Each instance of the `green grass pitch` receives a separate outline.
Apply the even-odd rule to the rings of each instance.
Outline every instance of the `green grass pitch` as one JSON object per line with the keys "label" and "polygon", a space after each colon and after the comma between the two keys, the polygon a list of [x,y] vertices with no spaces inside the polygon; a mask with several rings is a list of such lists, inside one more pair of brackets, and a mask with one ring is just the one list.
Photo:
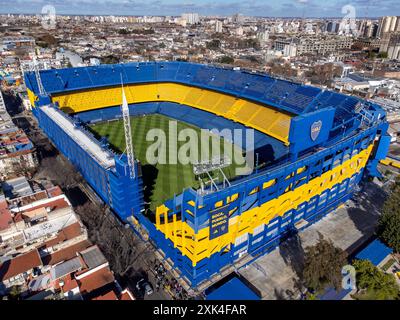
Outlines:
{"label": "green grass pitch", "polygon": [[[166,134],[167,140],[167,160],[169,153],[169,122],[175,120],[159,114],[154,114],[138,117],[131,117],[131,123],[132,135],[135,157],[142,163],[142,169],[144,185],[145,200],[149,205],[150,209],[153,210],[161,204],[179,194],[185,189],[192,187],[196,189],[201,185],[193,172],[193,168],[191,164],[185,165],[179,163],[175,165],[169,164],[157,164],[154,166],[149,164],[146,158],[146,152],[148,147],[154,143],[153,141],[146,141],[146,136],[149,130],[156,128],[163,130]],[[98,137],[107,137],[111,147],[116,151],[120,153],[124,152],[125,148],[124,128],[122,120],[116,120],[92,125],[90,128]],[[182,130],[188,128],[195,129],[200,138],[200,129],[183,122],[177,121],[178,134]],[[213,136],[213,139],[219,140],[214,145],[214,149],[218,147],[222,156],[224,143],[231,146],[229,142],[225,141],[219,137]],[[235,163],[223,170],[229,180],[235,177]],[[233,151],[237,156],[241,156],[242,152],[238,147],[234,146]],[[218,178],[221,183],[223,178],[217,171],[212,174],[214,178]],[[209,154],[212,154],[212,145],[210,141],[210,144],[202,147],[209,148]],[[178,149],[187,142],[178,142],[177,149]]]}

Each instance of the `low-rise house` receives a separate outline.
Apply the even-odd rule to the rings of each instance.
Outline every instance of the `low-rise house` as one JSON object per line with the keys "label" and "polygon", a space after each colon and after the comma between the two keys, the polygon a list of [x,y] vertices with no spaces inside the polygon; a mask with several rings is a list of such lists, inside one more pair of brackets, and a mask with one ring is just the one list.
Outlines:
{"label": "low-rise house", "polygon": [[58,187],[55,187],[35,192],[27,190],[23,186],[23,195],[16,198],[0,201],[0,255],[12,255],[19,253],[27,252],[35,248],[39,250],[41,256],[49,255],[57,251],[80,242],[87,240],[87,233],[75,213],[67,197],[61,191]]}
{"label": "low-rise house", "polygon": [[23,130],[20,129],[14,125],[6,109],[3,96],[0,90],[0,176],[2,179],[6,179],[22,173],[27,173],[35,168],[37,165],[36,149]]}
{"label": "low-rise house", "polygon": [[4,261],[0,265],[0,295],[5,294],[11,287],[16,286],[24,286],[30,278],[36,276],[42,266],[42,262],[39,254],[37,250],[33,250],[31,251],[20,255],[14,258]]}

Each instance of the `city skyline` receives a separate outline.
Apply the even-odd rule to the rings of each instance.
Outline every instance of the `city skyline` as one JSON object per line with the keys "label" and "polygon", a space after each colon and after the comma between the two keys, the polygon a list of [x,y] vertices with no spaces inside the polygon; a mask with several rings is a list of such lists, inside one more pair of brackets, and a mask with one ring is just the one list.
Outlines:
{"label": "city skyline", "polygon": [[342,17],[349,13],[346,9],[343,14],[341,9],[347,5],[352,5],[355,9],[355,17],[376,17],[390,15],[400,15],[399,7],[396,1],[390,0],[377,1],[373,0],[357,0],[353,1],[341,0],[330,0],[323,3],[313,0],[286,0],[282,1],[276,0],[267,1],[255,0],[244,2],[233,0],[221,0],[217,2],[212,2],[208,0],[201,0],[194,2],[186,2],[175,0],[156,0],[146,3],[142,3],[136,0],[72,0],[67,2],[59,0],[41,0],[27,1],[17,0],[13,2],[0,0],[0,13],[5,14],[11,13],[16,14],[40,14],[45,5],[54,5],[57,14],[64,15],[130,15],[134,16],[147,15],[179,15],[185,12],[194,12],[204,15],[228,16],[237,13],[249,16],[274,17]]}

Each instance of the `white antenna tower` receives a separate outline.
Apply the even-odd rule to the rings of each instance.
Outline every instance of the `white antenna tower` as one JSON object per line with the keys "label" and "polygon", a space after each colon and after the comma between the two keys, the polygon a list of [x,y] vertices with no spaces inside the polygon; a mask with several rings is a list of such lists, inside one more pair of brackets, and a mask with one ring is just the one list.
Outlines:
{"label": "white antenna tower", "polygon": [[122,79],[122,74],[121,74],[122,96],[122,103],[121,107],[123,118],[124,124],[124,128],[126,147],[126,152],[128,159],[128,161],[130,176],[132,179],[136,177],[135,170],[135,159],[133,149],[132,141],[132,137],[130,121],[129,109],[124,89]]}
{"label": "white antenna tower", "polygon": [[35,75],[37,82],[39,90],[40,95],[44,95],[45,93],[45,92],[41,79],[40,75],[38,62],[37,61],[35,56],[33,59],[33,64]]}

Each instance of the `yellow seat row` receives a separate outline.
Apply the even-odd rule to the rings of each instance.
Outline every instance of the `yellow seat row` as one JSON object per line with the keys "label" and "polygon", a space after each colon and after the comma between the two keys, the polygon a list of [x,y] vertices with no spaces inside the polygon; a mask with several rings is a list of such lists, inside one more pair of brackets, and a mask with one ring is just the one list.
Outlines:
{"label": "yellow seat row", "polygon": [[[169,209],[164,205],[157,208],[156,213],[156,227],[164,234],[166,238],[171,240],[176,248],[177,248],[192,261],[194,266],[203,259],[211,256],[214,252],[218,252],[231,244],[234,244],[237,238],[248,233],[253,234],[255,228],[267,225],[275,217],[282,216],[290,210],[298,208],[302,203],[307,202],[314,197],[321,194],[357,174],[364,168],[372,151],[373,145],[371,144],[368,148],[353,156],[342,164],[301,186],[291,191],[288,191],[277,198],[269,201],[260,206],[244,212],[239,216],[229,219],[229,232],[217,238],[210,239],[209,234],[210,229],[207,227],[199,230],[197,234],[194,231],[186,222],[178,221],[176,215],[173,215],[173,222],[164,223],[165,218],[168,214]],[[264,183],[265,187],[272,186],[275,182],[272,180]]]}
{"label": "yellow seat row", "polygon": [[[287,144],[291,118],[288,114],[278,111],[272,108],[242,99],[209,90],[172,83],[160,83],[153,84],[129,85],[125,87],[126,96],[129,104],[148,102],[167,101],[186,105],[207,111],[254,128],[271,136]],[[58,102],[59,106],[67,112],[73,113],[120,105],[122,101],[121,87],[108,87],[55,95],[52,98],[53,102]]]}

